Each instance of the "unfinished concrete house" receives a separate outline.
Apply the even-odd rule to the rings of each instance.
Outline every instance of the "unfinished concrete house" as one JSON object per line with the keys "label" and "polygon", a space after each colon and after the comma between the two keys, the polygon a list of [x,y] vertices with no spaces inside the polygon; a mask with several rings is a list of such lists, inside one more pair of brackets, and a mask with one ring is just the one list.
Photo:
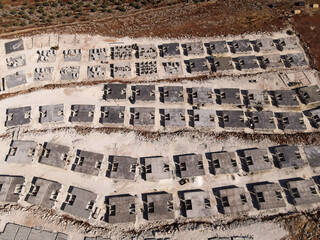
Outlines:
{"label": "unfinished concrete house", "polygon": [[124,124],[125,108],[124,106],[102,106],[101,109],[101,116],[99,122],[102,124],[115,124],[119,125],[119,124],[123,125]]}
{"label": "unfinished concrete house", "polygon": [[270,102],[268,96],[269,96],[267,91],[265,90],[261,91],[261,90],[254,89],[250,89],[248,90],[243,90],[244,102],[244,103],[248,108],[248,106],[253,107],[257,109],[262,109],[266,106],[270,105]]}
{"label": "unfinished concrete house", "polygon": [[48,208],[51,208],[56,204],[58,195],[61,188],[61,184],[57,182],[53,181],[47,179],[34,177],[29,191],[25,199],[25,201],[31,204],[38,205]]}
{"label": "unfinished concrete house", "polygon": [[223,174],[231,174],[239,172],[239,168],[236,159],[236,153],[234,152],[219,152],[215,153],[212,153],[208,154],[209,162],[209,169],[211,173],[216,175]]}
{"label": "unfinished concrete house", "polygon": [[130,109],[131,115],[130,123],[135,126],[154,126],[155,122],[155,108],[144,107],[141,107],[137,108],[132,108]]}
{"label": "unfinished concrete house", "polygon": [[12,74],[5,76],[5,86],[10,89],[11,88],[21,85],[25,84],[26,82],[26,76],[24,70],[23,70],[16,72]]}
{"label": "unfinished concrete house", "polygon": [[298,147],[296,146],[278,146],[273,148],[275,160],[280,168],[295,167],[300,167],[304,165],[306,165],[305,164],[302,158]]}
{"label": "unfinished concrete house", "polygon": [[179,103],[177,102],[182,103],[184,102],[184,94],[183,87],[181,86],[166,86],[162,87],[159,87],[160,97],[160,101],[164,103],[170,102]]}
{"label": "unfinished concrete house", "polygon": [[281,107],[287,106],[288,107],[292,107],[300,105],[297,99],[297,95],[295,91],[293,90],[276,90],[271,93],[272,95],[271,94],[272,99],[276,106]]}
{"label": "unfinished concrete house", "polygon": [[5,161],[9,162],[10,163],[19,163],[24,164],[31,163],[35,154],[37,143],[33,141],[17,140],[13,140],[11,143],[9,151]]}
{"label": "unfinished concrete house", "polygon": [[188,64],[187,70],[191,73],[200,73],[205,74],[209,73],[209,69],[210,71],[208,64],[208,60],[205,58],[198,58],[196,59],[192,59],[188,60],[189,66]]}
{"label": "unfinished concrete house", "polygon": [[125,84],[108,84],[104,85],[104,92],[103,99],[106,100],[121,100],[126,99],[126,91],[127,85]]}
{"label": "unfinished concrete house", "polygon": [[93,122],[95,107],[95,105],[71,105],[71,114],[69,118],[69,121],[72,122],[76,122],[89,123]]}
{"label": "unfinished concrete house", "polygon": [[[24,185],[25,178],[22,176],[14,176],[4,175],[0,175],[0,202],[18,202],[19,199],[21,194],[22,189]],[[1,234],[0,237],[1,239]]]}
{"label": "unfinished concrete house", "polygon": [[185,53],[187,56],[192,55],[201,55],[205,54],[204,46],[202,42],[188,42],[188,43],[183,44]]}
{"label": "unfinished concrete house", "polygon": [[205,172],[203,163],[203,159],[201,154],[189,154],[185,155],[181,155],[175,156],[177,160],[178,167],[177,171],[178,170],[182,178],[192,177],[205,175]]}
{"label": "unfinished concrete house", "polygon": [[257,206],[259,210],[272,209],[277,208],[286,207],[286,205],[282,195],[282,190],[279,184],[277,183],[267,183],[265,184],[258,184],[253,186],[252,188],[252,192],[256,202],[257,202]]}
{"label": "unfinished concrete house", "polygon": [[188,88],[187,91],[188,97],[191,104],[199,105],[212,104],[213,102],[213,96],[214,94],[211,88],[203,87],[195,87],[191,88]]}
{"label": "unfinished concrete house", "polygon": [[227,44],[225,40],[221,40],[223,41],[210,41],[209,44],[209,48],[211,55],[221,54],[228,53],[229,51]]}
{"label": "unfinished concrete house", "polygon": [[305,130],[306,128],[306,126],[303,119],[303,114],[298,112],[283,112],[279,113],[276,113],[276,116],[278,120],[278,127],[283,130]]}
{"label": "unfinished concrete house", "polygon": [[64,61],[67,62],[74,61],[78,62],[81,61],[82,54],[82,50],[80,49],[69,49],[67,50],[63,50],[64,57]]}
{"label": "unfinished concrete house", "polygon": [[38,57],[38,58],[37,62],[45,62],[43,63],[49,62],[47,63],[51,62],[55,62],[56,60],[56,56],[57,50],[53,50],[50,49],[46,50],[39,50],[37,51]]}
{"label": "unfinished concrete house", "polygon": [[256,56],[239,56],[237,59],[237,63],[240,70],[246,70],[259,68],[258,62]]}
{"label": "unfinished concrete house", "polygon": [[308,66],[308,63],[306,59],[304,54],[302,53],[295,53],[293,54],[287,54],[285,57],[285,62],[287,66],[291,68],[294,67],[304,67]]}
{"label": "unfinished concrete house", "polygon": [[320,167],[320,146],[313,146],[309,147],[305,147],[304,150],[306,156],[309,164],[312,167]]}
{"label": "unfinished concrete house", "polygon": [[114,60],[132,60],[133,50],[131,45],[118,45],[116,46],[111,47],[111,58]]}
{"label": "unfinished concrete house", "polygon": [[232,110],[228,111],[217,111],[217,115],[219,120],[219,124],[222,128],[229,129],[239,129],[241,130],[245,128],[246,126],[246,124],[244,118],[244,112],[242,111],[235,111]]}
{"label": "unfinished concrete house", "polygon": [[62,81],[67,80],[78,80],[79,78],[80,70],[80,66],[69,66],[65,67],[62,67],[60,71],[61,79]]}
{"label": "unfinished concrete house", "polygon": [[40,106],[39,109],[40,116],[39,119],[39,123],[48,123],[63,122],[64,120],[64,104],[58,104],[56,105],[50,105]]}
{"label": "unfinished concrete house", "polygon": [[54,70],[54,67],[43,67],[41,68],[35,68],[34,73],[34,81],[51,81],[52,79],[53,74]]}
{"label": "unfinished concrete house", "polygon": [[105,79],[106,77],[106,66],[102,65],[97,65],[95,66],[88,66],[87,69],[87,78],[90,79]]}
{"label": "unfinished concrete house", "polygon": [[136,86],[132,86],[133,98],[134,100],[138,102],[139,101],[154,102],[155,100],[155,85],[134,85]]}
{"label": "unfinished concrete house", "polygon": [[255,42],[255,49],[259,52],[268,52],[275,51],[277,50],[276,45],[272,38],[262,38],[260,39],[256,39]]}
{"label": "unfinished concrete house", "polygon": [[271,159],[269,158],[267,149],[249,149],[247,150],[240,150],[238,153],[241,160],[244,165],[244,170],[248,172],[256,172],[261,171],[268,170],[272,169],[272,166]]}
{"label": "unfinished concrete house", "polygon": [[90,49],[89,52],[89,57],[90,61],[106,61],[107,59],[107,55],[108,57],[107,53],[108,53],[106,48],[97,48],[93,49]]}
{"label": "unfinished concrete house", "polygon": [[222,88],[220,89],[216,89],[217,94],[216,92],[217,102],[220,104],[226,104],[237,105],[241,105],[242,103],[240,96],[240,90],[237,88]]}
{"label": "unfinished concrete house", "polygon": [[260,57],[260,61],[259,62],[261,67],[265,69],[285,68],[284,67],[284,63],[280,55],[278,54],[274,54],[270,55],[264,55]]}
{"label": "unfinished concrete house", "polygon": [[136,72],[138,76],[154,76],[158,74],[157,63],[157,61],[143,61],[145,62],[140,62],[136,63]]}
{"label": "unfinished concrete house", "polygon": [[121,179],[134,180],[136,175],[137,159],[138,158],[134,158],[125,156],[109,156],[109,167],[107,171],[107,177],[113,178],[116,179]]}
{"label": "unfinished concrete house", "polygon": [[296,37],[284,37],[286,38],[281,38],[277,40],[276,41],[278,45],[278,49],[282,51],[291,50],[299,49],[299,45],[298,41]]}
{"label": "unfinished concrete house", "polygon": [[195,190],[191,191],[184,191],[183,194],[183,198],[181,199],[184,212],[185,216],[188,218],[195,218],[210,217],[214,214],[213,213],[211,206],[209,193],[201,190]]}
{"label": "unfinished concrete house", "polygon": [[235,40],[230,43],[229,43],[231,48],[234,53],[243,53],[252,52],[252,49],[249,39],[243,39],[239,40]]}
{"label": "unfinished concrete house", "polygon": [[16,40],[12,40],[14,41],[7,42],[3,45],[5,45],[5,50],[6,54],[9,54],[15,52],[24,50],[24,46],[23,41],[22,39],[18,39]]}
{"label": "unfinished concrete house", "polygon": [[165,73],[168,75],[178,75],[183,74],[182,63],[180,62],[162,62],[162,64],[164,68]]}
{"label": "unfinished concrete house", "polygon": [[136,218],[136,216],[135,197],[131,195],[127,194],[128,195],[122,195],[108,196],[106,197],[107,209],[105,219],[108,223],[126,223],[135,222]]}
{"label": "unfinished concrete house", "polygon": [[311,124],[316,128],[319,128],[320,126],[320,108],[315,108],[317,109],[312,109],[308,111],[306,115],[307,115],[308,119],[309,119]]}
{"label": "unfinished concrete house", "polygon": [[319,103],[320,101],[320,90],[318,86],[317,85],[313,85],[311,86],[307,86],[301,87],[297,89],[298,94],[301,100],[304,104],[312,104]]}
{"label": "unfinished concrete house", "polygon": [[62,210],[77,217],[83,218],[84,219],[88,219],[92,213],[97,196],[96,194],[90,191],[79,188],[73,186],[69,186],[68,194],[64,203],[62,204],[61,209]]}
{"label": "unfinished concrete house", "polygon": [[30,123],[31,121],[31,107],[29,106],[25,106],[27,107],[11,108],[7,109],[6,112],[6,119],[5,126],[8,127],[16,126],[21,125],[25,125]]}
{"label": "unfinished concrete house", "polygon": [[235,68],[231,57],[213,57],[212,66],[212,70],[216,72],[221,72],[234,70]]}
{"label": "unfinished concrete house", "polygon": [[103,154],[86,151],[81,150],[77,150],[75,160],[73,165],[72,166],[72,170],[76,172],[88,174],[96,176],[98,176],[101,170],[101,166],[103,161],[104,156]]}
{"label": "unfinished concrete house", "polygon": [[249,123],[249,127],[256,130],[262,130],[271,131],[275,130],[276,127],[273,112],[267,111],[259,112],[255,111],[253,112],[248,112],[246,115]]}
{"label": "unfinished concrete house", "polygon": [[145,44],[141,45],[138,45],[138,58],[143,59],[155,59],[158,55],[156,46],[153,44]]}
{"label": "unfinished concrete house", "polygon": [[242,214],[249,211],[251,207],[250,201],[247,193],[243,187],[234,187],[230,188],[220,189],[215,190],[214,188],[214,192],[216,196],[218,210],[224,214],[231,214],[233,215]]}
{"label": "unfinished concrete house", "polygon": [[161,52],[163,57],[168,57],[179,56],[181,54],[180,50],[179,43],[166,43],[168,44],[164,44],[161,46],[160,47]]}
{"label": "unfinished concrete house", "polygon": [[39,163],[51,166],[62,168],[64,168],[69,155],[70,148],[66,146],[49,142],[45,142],[40,150],[39,149],[40,154],[39,159]]}
{"label": "unfinished concrete house", "polygon": [[215,114],[214,110],[205,110],[195,109],[189,111],[189,125],[195,128],[204,128],[202,127],[210,128],[214,128],[215,126]]}
{"label": "unfinished concrete house", "polygon": [[174,211],[173,198],[172,194],[171,194],[164,192],[158,192],[154,193],[144,194],[146,195],[144,203],[144,206],[145,218],[150,221],[164,220],[167,219],[174,219]]}
{"label": "unfinished concrete house", "polygon": [[294,205],[299,205],[316,203],[320,202],[320,198],[317,192],[315,184],[313,180],[312,179],[308,179],[306,180],[296,180],[288,181],[287,184],[287,188],[292,199]]}
{"label": "unfinished concrete house", "polygon": [[147,181],[158,181],[163,179],[167,179],[171,178],[171,173],[170,169],[169,160],[167,157],[143,157],[145,158],[141,158],[141,165],[143,166],[143,170],[142,177]]}
{"label": "unfinished concrete house", "polygon": [[130,78],[132,75],[132,70],[131,63],[129,62],[116,62],[112,64],[110,64],[111,73],[111,77],[116,78]]}
{"label": "unfinished concrete house", "polygon": [[159,110],[160,114],[160,124],[165,127],[185,127],[186,125],[186,116],[185,109],[161,109]]}
{"label": "unfinished concrete house", "polygon": [[15,57],[10,57],[6,58],[6,62],[7,66],[8,69],[12,69],[24,66],[26,65],[26,61],[24,53],[23,55],[22,55]]}

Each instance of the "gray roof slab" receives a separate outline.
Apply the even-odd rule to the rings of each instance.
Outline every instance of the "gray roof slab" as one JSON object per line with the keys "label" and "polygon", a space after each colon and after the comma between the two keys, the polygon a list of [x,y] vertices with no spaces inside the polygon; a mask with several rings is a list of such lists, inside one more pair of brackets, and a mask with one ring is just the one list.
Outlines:
{"label": "gray roof slab", "polygon": [[32,162],[35,152],[37,145],[37,143],[33,141],[15,140],[11,143],[9,152],[6,158],[6,161],[10,163],[16,163],[27,164]]}

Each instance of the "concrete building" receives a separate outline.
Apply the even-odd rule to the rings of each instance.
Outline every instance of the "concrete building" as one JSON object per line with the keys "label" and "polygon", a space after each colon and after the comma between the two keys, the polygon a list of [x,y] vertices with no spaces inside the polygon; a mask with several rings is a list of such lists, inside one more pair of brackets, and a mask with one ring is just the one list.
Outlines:
{"label": "concrete building", "polygon": [[5,50],[6,54],[9,54],[15,52],[24,50],[24,46],[23,41],[22,39],[18,39],[16,40],[12,40],[14,41],[7,42],[3,45],[5,45]]}
{"label": "concrete building", "polygon": [[70,148],[66,146],[61,145],[48,142],[44,142],[42,149],[40,150],[39,163],[43,164],[57,167],[62,168],[64,168],[69,155]]}
{"label": "concrete building", "polygon": [[156,46],[153,44],[145,44],[141,45],[138,45],[138,58],[143,59],[155,59],[158,55]]}
{"label": "concrete building", "polygon": [[61,79],[62,81],[67,80],[78,80],[79,78],[80,70],[80,66],[69,66],[65,67],[62,67],[60,71]]}
{"label": "concrete building", "polygon": [[255,42],[255,47],[257,51],[262,52],[266,52],[275,51],[277,50],[276,45],[272,38],[263,38],[261,39],[256,39]]}
{"label": "concrete building", "polygon": [[211,206],[209,193],[201,190],[195,190],[191,191],[184,191],[183,193],[183,197],[182,202],[184,210],[185,216],[188,218],[197,218],[210,217],[214,214],[213,213]]}
{"label": "concrete building", "polygon": [[320,90],[318,86],[317,85],[313,85],[311,86],[307,86],[298,88],[297,91],[299,96],[301,100],[304,104],[310,104],[319,103],[320,101]]}
{"label": "concrete building", "polygon": [[187,91],[188,97],[190,101],[188,101],[192,104],[198,105],[211,104],[213,103],[213,92],[211,88],[203,87],[194,87],[192,88],[188,88]]}
{"label": "concrete building", "polygon": [[246,126],[246,124],[244,118],[244,112],[242,111],[237,111],[232,110],[228,111],[217,111],[217,113],[219,121],[219,125],[224,128],[227,129],[239,129],[241,130],[245,128]]}
{"label": "concrete building", "polygon": [[249,39],[242,39],[240,40],[234,40],[230,43],[230,47],[231,47],[233,52],[236,53],[241,53],[252,52],[252,49]]}
{"label": "concrete building", "polygon": [[218,210],[224,214],[242,214],[249,211],[251,207],[250,201],[247,193],[243,187],[237,188],[239,187],[234,187],[230,188],[220,189],[214,190],[217,200]]}
{"label": "concrete building", "polygon": [[320,167],[320,146],[313,146],[309,147],[305,147],[304,150],[306,156],[309,164],[312,167]]}
{"label": "concrete building", "polygon": [[237,59],[237,63],[240,70],[247,70],[252,69],[259,68],[258,62],[256,56],[239,56]]}
{"label": "concrete building", "polygon": [[123,106],[102,106],[101,109],[101,114],[100,121],[98,121],[102,124],[119,124],[123,125],[124,123],[125,107]]}
{"label": "concrete building", "polygon": [[38,54],[38,58],[37,62],[50,63],[55,62],[56,60],[56,58],[57,50],[53,50],[50,49],[46,50],[38,50],[37,53]]}
{"label": "concrete building", "polygon": [[121,179],[134,180],[136,175],[137,159],[138,158],[133,158],[125,156],[109,156],[109,167],[107,171],[107,177],[118,179]]}
{"label": "concrete building", "polygon": [[52,81],[53,74],[54,70],[54,67],[45,67],[41,68],[35,68],[34,73],[34,81]]}
{"label": "concrete building", "polygon": [[299,49],[299,45],[298,41],[296,37],[284,37],[286,38],[281,38],[276,41],[278,44],[278,48],[282,51],[288,50],[292,50]]}
{"label": "concrete building", "polygon": [[90,61],[106,61],[108,57],[108,53],[106,48],[96,48],[94,49],[90,49],[89,52],[89,57]]}
{"label": "concrete building", "polygon": [[104,85],[104,94],[103,99],[106,100],[115,100],[126,99],[126,91],[127,85],[125,84],[108,84]]}
{"label": "concrete building", "polygon": [[217,93],[217,100],[219,104],[227,104],[236,105],[240,105],[242,104],[240,96],[240,90],[237,88],[223,88],[219,89],[216,89]]}
{"label": "concrete building", "polygon": [[25,106],[27,107],[11,108],[7,109],[6,112],[6,119],[5,126],[8,127],[21,125],[25,125],[30,123],[31,121],[31,107],[29,106]]}
{"label": "concrete building", "polygon": [[19,56],[14,57],[10,57],[6,58],[6,62],[7,66],[8,69],[12,69],[24,66],[26,65],[26,59],[24,54]]}
{"label": "concrete building", "polygon": [[306,128],[306,126],[304,122],[302,113],[296,112],[282,112],[280,113],[276,113],[276,116],[278,120],[278,125],[280,129],[285,130],[305,130]]}
{"label": "concrete building", "polygon": [[112,60],[130,60],[132,59],[133,51],[132,46],[130,45],[116,45],[111,47],[111,56]]}
{"label": "concrete building", "polygon": [[277,208],[286,207],[286,205],[282,195],[282,190],[279,184],[277,183],[268,183],[266,184],[258,184],[253,186],[252,188],[252,192],[256,202],[259,210],[272,209]]}
{"label": "concrete building", "polygon": [[170,102],[184,103],[184,94],[183,87],[181,86],[165,86],[163,87],[159,87],[160,97],[160,101],[165,103]]}
{"label": "concrete building", "polygon": [[173,198],[172,194],[167,193],[163,192],[157,192],[153,193],[145,194],[146,198],[144,202],[145,218],[150,221],[154,221],[170,219],[174,219],[174,211]]}
{"label": "concrete building", "polygon": [[221,40],[223,41],[213,41],[209,42],[209,47],[211,55],[221,54],[228,53],[229,51],[227,44],[225,40]]}
{"label": "concrete building", "polygon": [[87,69],[87,78],[92,80],[105,79],[106,77],[106,66],[104,65],[96,65],[94,66],[88,66]]}
{"label": "concrete building", "polygon": [[295,205],[299,205],[316,203],[320,202],[320,198],[317,192],[315,184],[313,180],[311,179],[307,179],[309,180],[296,180],[288,181],[287,184],[287,188],[294,204]]}
{"label": "concrete building", "polygon": [[203,55],[205,53],[204,48],[204,46],[202,42],[189,42],[184,44],[185,46],[185,48],[184,49],[187,56],[192,55]]}
{"label": "concrete building", "polygon": [[131,115],[130,123],[135,126],[154,126],[155,122],[155,108],[143,107],[140,107],[136,108],[132,108],[130,109]]}
{"label": "concrete building", "polygon": [[183,74],[182,63],[180,62],[174,61],[176,62],[163,62],[162,64],[164,68],[165,73],[168,75],[178,75]]}
{"label": "concrete building", "polygon": [[32,181],[32,184],[28,193],[25,199],[25,201],[31,204],[38,205],[48,208],[52,208],[57,200],[58,195],[61,188],[61,184],[57,182],[41,178],[34,177]]}
{"label": "concrete building", "polygon": [[133,96],[133,97],[136,102],[140,101],[153,102],[155,101],[155,85],[134,85],[136,86],[132,86]]}
{"label": "concrete building", "polygon": [[216,175],[223,174],[231,174],[239,172],[239,168],[237,164],[235,152],[218,152],[216,153],[212,153],[208,154],[209,156],[209,169],[211,173]]}
{"label": "concrete building", "polygon": [[10,89],[14,87],[19,86],[25,84],[26,84],[26,76],[24,70],[21,70],[9,75],[5,76],[5,86]]}
{"label": "concrete building", "polygon": [[9,151],[5,161],[9,162],[10,163],[19,163],[24,164],[31,163],[35,154],[36,146],[37,148],[37,143],[33,141],[15,140],[14,139],[11,143]]}
{"label": "concrete building", "polygon": [[89,123],[93,122],[95,107],[95,105],[71,105],[71,114],[69,118],[69,121],[72,122],[76,122]]}
{"label": "concrete building", "polygon": [[274,54],[270,55],[265,55],[261,56],[260,61],[260,66],[265,69],[271,69],[280,68],[284,68],[284,63],[280,55],[278,54]]}
{"label": "concrete building", "polygon": [[151,60],[147,61],[141,62],[136,63],[136,72],[138,76],[154,76],[158,74],[157,63],[157,61],[150,61]]}
{"label": "concrete building", "polygon": [[177,169],[181,176],[181,178],[193,177],[205,175],[205,173],[202,156],[201,154],[187,154],[185,155],[180,155],[176,156],[178,167],[178,169]]}
{"label": "concrete building", "polygon": [[42,229],[32,228],[12,223],[6,223],[5,227],[3,232],[0,233],[0,239],[5,240],[42,240],[40,239],[49,240],[68,240],[69,238],[67,234],[59,232],[50,232]]}
{"label": "concrete building", "polygon": [[316,128],[319,128],[320,126],[320,108],[315,108],[317,109],[312,109],[308,111],[307,112],[306,114],[308,118],[309,119],[311,124]]}
{"label": "concrete building", "polygon": [[103,154],[86,151],[81,150],[77,150],[77,151],[74,164],[72,165],[72,169],[73,171],[92,175],[97,176],[98,176],[100,171],[101,171],[101,167],[103,160],[104,156]]}
{"label": "concrete building", "polygon": [[262,109],[266,106],[271,104],[270,103],[268,96],[269,96],[267,91],[266,90],[260,91],[262,90],[253,89],[249,89],[251,90],[245,90],[243,91],[244,99],[244,104],[247,106],[249,106],[260,109]]}
{"label": "concrete building", "polygon": [[165,127],[186,127],[186,116],[185,109],[160,109],[160,124]]}
{"label": "concrete building", "polygon": [[292,90],[277,90],[272,92],[272,97],[274,102],[278,107],[289,106],[298,106],[299,104],[298,100],[297,99],[297,94]]}
{"label": "concrete building", "polygon": [[189,63],[187,70],[191,73],[201,73],[205,74],[209,73],[208,60],[205,58],[198,58],[196,59],[191,59],[187,62]]}
{"label": "concrete building", "polygon": [[44,123],[48,123],[63,122],[64,120],[64,104],[58,104],[56,105],[50,105],[40,106],[39,109],[40,116],[39,118],[39,122],[43,124]]}
{"label": "concrete building", "polygon": [[83,218],[84,219],[88,219],[90,216],[94,207],[95,202],[97,198],[96,194],[87,190],[86,190],[72,186],[69,187],[69,188],[67,197],[64,203],[62,204],[61,209],[62,210],[77,217]]}
{"label": "concrete building", "polygon": [[141,158],[141,165],[143,166],[144,170],[144,171],[141,177],[147,181],[158,181],[163,179],[167,179],[171,178],[171,171],[169,163],[169,159],[166,157],[143,157],[145,158]]}
{"label": "concrete building", "polygon": [[233,62],[231,58],[232,57],[213,57],[212,68],[213,71],[217,72],[230,71],[235,69]]}
{"label": "concrete building", "polygon": [[195,128],[207,127],[208,128],[214,128],[215,126],[215,112],[212,110],[205,110],[193,109],[195,110],[190,110],[190,114],[189,117],[190,121],[189,122],[190,126],[194,127]]}
{"label": "concrete building", "polygon": [[300,167],[304,165],[306,165],[305,164],[302,158],[298,147],[296,146],[276,146],[278,147],[274,147],[273,150],[275,154],[275,156],[274,156],[277,163],[280,168],[295,167]]}
{"label": "concrete building", "polygon": [[302,53],[295,53],[293,54],[287,54],[285,57],[286,65],[289,67],[304,67],[308,66],[308,62],[307,62],[304,54]]}
{"label": "concrete building", "polygon": [[81,61],[82,54],[82,50],[80,49],[69,49],[67,50],[63,50],[64,57],[64,61],[67,62],[74,61],[78,62]]}
{"label": "concrete building", "polygon": [[164,44],[160,47],[161,51],[163,57],[168,57],[179,56],[181,54],[179,46],[179,43],[166,43],[168,44]]}
{"label": "concrete building", "polygon": [[253,112],[249,112],[247,113],[247,117],[250,127],[251,128],[257,130],[268,130],[272,131],[276,128],[274,119],[273,112],[267,111],[259,112],[255,111]]}
{"label": "concrete building", "polygon": [[[23,176],[16,176],[0,175],[0,202],[18,202],[19,199],[21,194],[25,179]],[[1,239],[1,234],[0,237]]]}
{"label": "concrete building", "polygon": [[272,169],[272,166],[270,158],[269,158],[267,149],[250,149],[246,150],[240,150],[238,153],[244,165],[244,170],[248,172],[256,172],[261,171],[268,170]]}
{"label": "concrete building", "polygon": [[108,223],[126,223],[135,222],[136,218],[135,197],[128,194],[124,195],[106,196],[107,206],[107,210],[105,218]]}

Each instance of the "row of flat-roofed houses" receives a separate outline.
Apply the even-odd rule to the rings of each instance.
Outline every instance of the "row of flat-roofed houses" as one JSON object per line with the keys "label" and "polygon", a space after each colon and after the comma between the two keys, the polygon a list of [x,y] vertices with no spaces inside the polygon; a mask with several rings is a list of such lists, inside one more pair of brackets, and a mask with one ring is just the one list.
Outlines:
{"label": "row of flat-roofed houses", "polygon": [[[161,63],[164,73],[171,75],[183,75],[184,64],[187,72],[198,74],[208,74],[210,71],[215,72],[239,70],[261,69],[279,69],[287,67],[298,67],[309,66],[304,55],[299,49],[301,48],[296,37],[285,37],[287,38],[276,39],[268,38],[249,41],[249,39],[236,40],[228,42],[224,40],[205,43],[199,42],[191,42],[182,44],[176,43],[170,43],[157,46],[153,44],[139,45],[118,45],[110,46],[110,49],[104,48],[90,49],[88,53],[90,61],[100,64],[87,66],[87,79],[103,79],[109,77],[107,71],[107,65],[110,72],[110,76],[114,78],[128,78],[138,76],[157,76],[159,71],[157,61],[161,59]],[[3,84],[2,89],[11,88],[26,83],[26,73],[22,70],[6,76],[3,80]],[[34,81],[52,81],[55,67],[46,66],[34,68]],[[61,80],[79,80],[80,66],[65,66],[60,69]],[[16,55],[6,57],[7,69],[17,69],[20,67],[26,66],[27,62],[25,55],[16,56]],[[38,63],[55,63],[57,56],[57,50],[49,50],[38,50]],[[63,51],[65,62],[78,62],[82,60],[82,49],[68,49]],[[12,52],[24,50],[22,39],[5,43],[6,54],[11,54]],[[194,56],[199,58],[177,59],[183,54],[189,56]],[[283,53],[281,56],[277,51],[286,51],[289,50],[299,50],[299,52]],[[254,50],[258,52],[264,52],[262,56],[252,55]],[[143,61],[130,62],[135,57]],[[165,61],[166,57],[170,57],[171,61]],[[246,53],[248,55],[238,56],[242,53]],[[235,52],[237,55],[228,55]],[[109,64],[109,58],[112,62]],[[175,60],[171,59],[176,56]],[[273,54],[266,54],[274,52]],[[163,59],[159,58],[160,55]]]}
{"label": "row of flat-roofed houses", "polygon": [[[126,122],[134,126],[154,126],[157,118],[161,126],[168,127],[215,128],[216,124],[225,129],[242,130],[249,127],[256,130],[271,131],[276,129],[287,130],[307,130],[303,114],[310,120],[311,126],[317,128],[320,120],[319,115],[320,110],[315,107],[320,101],[320,88],[316,85],[301,87],[295,90],[277,90],[273,91],[255,90],[241,90],[237,88],[230,88],[214,89],[207,87],[184,88],[183,86],[166,86],[157,88],[153,85],[135,85],[129,87],[125,84],[106,84],[104,88],[103,99],[109,102],[115,102],[118,106],[101,106],[99,110],[93,105],[87,105],[79,104],[71,105],[70,114],[68,121],[72,123],[93,123],[95,115],[99,115],[99,124],[106,125],[124,126]],[[64,104],[39,106],[39,123],[65,122],[65,108]],[[26,107],[12,108],[7,109],[5,126],[9,127],[28,124],[31,122],[31,105]],[[144,102],[149,103],[155,103],[156,101],[164,104],[158,109],[151,107],[128,107],[118,105],[122,103],[131,104]],[[180,108],[165,108],[166,103],[189,103],[190,109],[184,106]],[[297,109],[301,103],[314,107],[304,112],[290,111]],[[262,110],[273,105],[288,108],[284,111],[278,111]],[[214,104],[230,106],[230,110],[217,110],[210,109]],[[128,88],[131,89],[132,94],[127,97]],[[247,107],[245,111],[237,108]],[[205,105],[207,109],[200,109]]]}
{"label": "row of flat-roofed houses", "polygon": [[[102,173],[102,166],[105,158],[105,154],[79,150],[72,154],[69,147],[62,145],[45,142],[42,146],[33,141],[14,140],[11,144],[6,160],[10,164],[15,163],[26,164],[37,161],[50,167],[66,168],[67,165],[71,164],[71,170],[83,174],[107,177],[114,180],[133,181],[140,177],[146,181],[156,181],[174,178],[182,184],[190,178],[207,175],[236,174],[244,175],[272,171],[275,167],[286,170],[290,168],[301,168],[306,166],[307,164],[299,148],[295,145],[270,147],[269,149],[244,149],[233,152],[214,152],[204,154],[208,162],[204,162],[202,154],[194,154],[176,155],[170,161],[168,157],[141,157],[139,166],[137,158],[125,156],[108,156],[106,171]],[[248,212],[253,205],[258,209],[267,209],[287,206],[283,198],[283,192],[278,183],[258,183],[246,184],[251,195],[253,203],[249,200],[248,193],[243,187],[227,186],[213,189],[216,199],[219,212],[229,214]],[[70,185],[65,201],[59,206],[61,210],[81,218],[97,217],[102,211],[95,206],[97,197],[95,193]],[[296,179],[278,180],[283,187],[288,198],[288,202],[294,205],[309,204],[320,202],[318,191],[315,182],[319,184],[320,177],[316,176],[312,179]],[[105,201],[107,208],[104,218],[107,222],[113,223],[126,222],[134,222],[136,218],[136,196],[127,194],[123,195],[106,196]],[[145,219],[152,220],[170,219],[175,217],[173,199],[172,194],[160,192],[142,194],[142,200],[144,204],[142,213]],[[50,208],[56,204],[58,195],[60,194],[61,184],[47,179],[34,177],[30,188],[24,200],[28,203]],[[212,216],[212,208],[208,192],[197,190],[179,192],[183,215],[187,217],[197,217]],[[2,176],[0,178],[0,197],[2,202],[15,202],[19,201],[25,179],[21,176]],[[306,146],[303,150],[309,165],[314,169],[320,167],[320,146]],[[72,165],[70,159],[74,159]]]}

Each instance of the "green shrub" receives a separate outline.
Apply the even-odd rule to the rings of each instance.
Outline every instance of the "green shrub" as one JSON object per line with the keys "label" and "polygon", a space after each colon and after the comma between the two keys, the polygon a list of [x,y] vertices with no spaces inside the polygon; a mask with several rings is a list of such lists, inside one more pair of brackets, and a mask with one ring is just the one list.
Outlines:
{"label": "green shrub", "polygon": [[58,3],[57,2],[53,2],[55,3],[52,3],[52,7],[56,7],[54,8],[58,7]]}
{"label": "green shrub", "polygon": [[28,24],[24,21],[23,20],[20,24],[20,26],[22,26],[23,27],[27,25]]}
{"label": "green shrub", "polygon": [[28,13],[31,15],[35,14],[34,13],[33,9],[32,11],[31,9]]}
{"label": "green shrub", "polygon": [[11,10],[10,13],[12,15],[16,15],[16,11],[15,10]]}
{"label": "green shrub", "polygon": [[26,6],[28,5],[28,1],[24,1],[23,5]]}
{"label": "green shrub", "polygon": [[71,12],[67,12],[66,15],[67,16],[69,17],[73,15],[72,14]]}
{"label": "green shrub", "polygon": [[107,11],[108,13],[112,13],[112,9],[108,9]]}
{"label": "green shrub", "polygon": [[91,12],[96,12],[97,11],[97,7],[95,6],[91,8]]}
{"label": "green shrub", "polygon": [[46,7],[50,5],[49,2],[44,2],[43,5],[44,6]]}
{"label": "green shrub", "polygon": [[83,6],[87,8],[88,8],[92,5],[89,3],[88,3]]}
{"label": "green shrub", "polygon": [[19,24],[17,22],[13,22],[12,26],[13,25],[14,26],[18,26]]}
{"label": "green shrub", "polygon": [[6,23],[2,25],[5,29],[6,28],[10,26],[10,24]]}
{"label": "green shrub", "polygon": [[5,18],[9,15],[7,13],[3,13],[2,16],[4,18]]}
{"label": "green shrub", "polygon": [[62,16],[61,12],[60,14],[59,12],[57,15],[57,18],[61,18]]}

